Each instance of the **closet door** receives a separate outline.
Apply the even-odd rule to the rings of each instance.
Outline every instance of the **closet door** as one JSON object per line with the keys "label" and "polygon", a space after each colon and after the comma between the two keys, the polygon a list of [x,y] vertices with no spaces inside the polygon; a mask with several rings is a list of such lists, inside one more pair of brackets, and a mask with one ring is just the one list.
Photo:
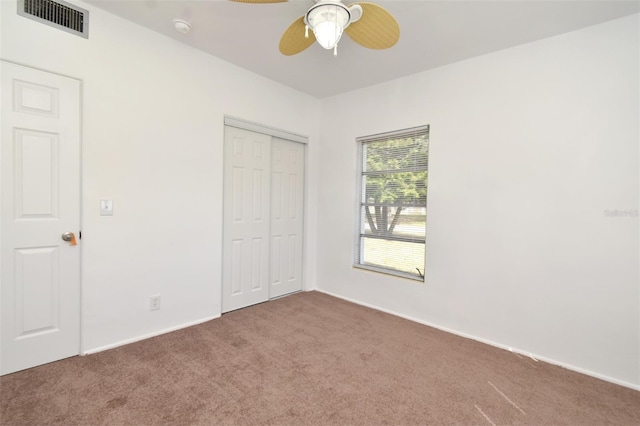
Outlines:
{"label": "closet door", "polygon": [[224,166],[224,205],[223,252],[222,313],[265,301],[269,299],[269,251],[270,213],[269,208],[271,155],[271,136],[231,127],[225,127]]}
{"label": "closet door", "polygon": [[270,299],[297,291],[302,289],[303,214],[304,162],[304,144],[273,138],[272,143],[271,172],[271,227]]}

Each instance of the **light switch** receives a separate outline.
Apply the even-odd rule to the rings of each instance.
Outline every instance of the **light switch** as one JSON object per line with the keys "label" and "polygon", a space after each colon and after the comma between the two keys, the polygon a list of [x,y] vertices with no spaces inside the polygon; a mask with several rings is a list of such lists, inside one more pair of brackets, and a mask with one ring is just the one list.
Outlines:
{"label": "light switch", "polygon": [[100,200],[100,215],[103,216],[112,216],[113,214],[113,201],[109,199],[104,199]]}

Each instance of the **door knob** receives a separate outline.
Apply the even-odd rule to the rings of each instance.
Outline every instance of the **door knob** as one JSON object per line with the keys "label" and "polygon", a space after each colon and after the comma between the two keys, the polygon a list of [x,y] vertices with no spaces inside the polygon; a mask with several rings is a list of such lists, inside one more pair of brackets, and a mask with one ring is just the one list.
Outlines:
{"label": "door knob", "polygon": [[61,238],[65,241],[70,242],[70,245],[73,246],[77,245],[76,238],[73,232],[66,232],[62,234]]}

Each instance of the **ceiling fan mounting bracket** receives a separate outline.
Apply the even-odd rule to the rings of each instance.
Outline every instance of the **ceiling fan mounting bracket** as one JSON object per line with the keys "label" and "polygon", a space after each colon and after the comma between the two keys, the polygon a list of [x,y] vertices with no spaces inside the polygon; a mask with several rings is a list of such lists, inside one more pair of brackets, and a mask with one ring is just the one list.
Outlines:
{"label": "ceiling fan mounting bracket", "polygon": [[321,6],[328,5],[333,5],[340,8],[345,11],[348,15],[348,19],[344,27],[345,28],[352,23],[357,22],[362,16],[362,8],[359,4],[355,3],[347,7],[342,1],[330,0],[315,0],[315,4],[308,10],[304,16],[304,21],[306,25],[310,26],[308,19],[313,10],[314,10]]}

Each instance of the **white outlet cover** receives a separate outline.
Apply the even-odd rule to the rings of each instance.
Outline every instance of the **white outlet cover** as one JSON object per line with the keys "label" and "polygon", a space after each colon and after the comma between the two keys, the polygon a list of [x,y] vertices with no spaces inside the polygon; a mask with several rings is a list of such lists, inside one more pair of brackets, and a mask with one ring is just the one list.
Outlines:
{"label": "white outlet cover", "polygon": [[152,296],[150,299],[150,309],[151,311],[158,310],[161,308],[161,297],[159,296]]}
{"label": "white outlet cover", "polygon": [[100,200],[100,215],[103,216],[112,216],[113,214],[113,201],[110,199],[104,199]]}

